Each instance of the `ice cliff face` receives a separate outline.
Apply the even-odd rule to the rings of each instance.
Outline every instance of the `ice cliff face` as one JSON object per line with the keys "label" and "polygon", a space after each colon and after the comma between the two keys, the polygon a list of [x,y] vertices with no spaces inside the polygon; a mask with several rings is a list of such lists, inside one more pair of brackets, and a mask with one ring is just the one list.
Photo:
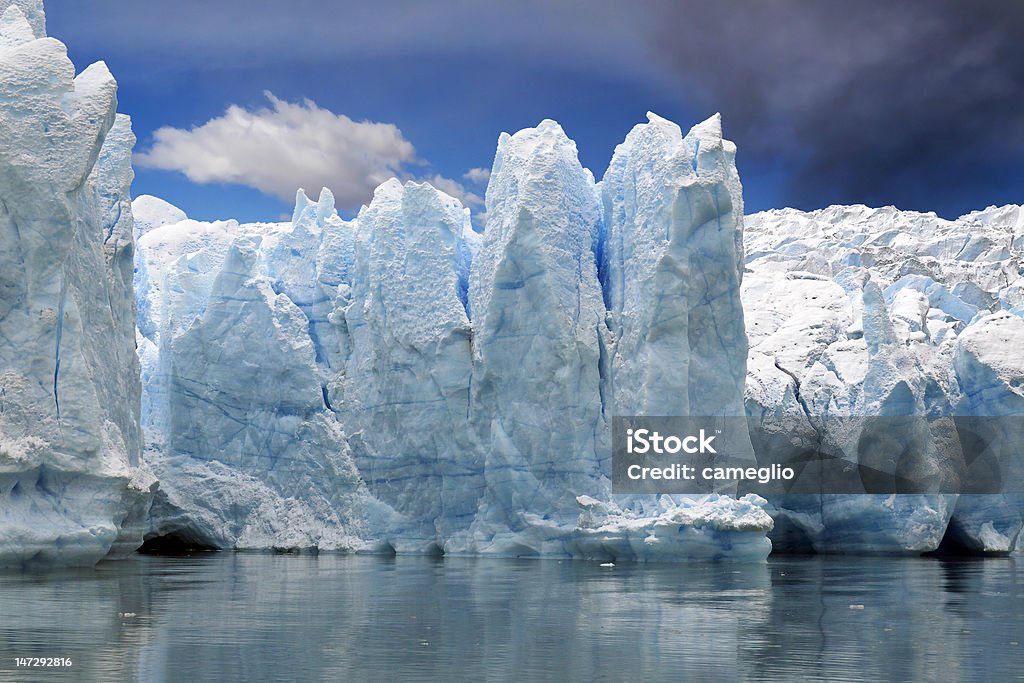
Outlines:
{"label": "ice cliff face", "polygon": [[[772,523],[755,498],[674,499],[668,496],[613,500],[610,491],[609,419],[617,411],[741,415],[746,352],[739,295],[742,207],[731,143],[722,140],[717,116],[683,137],[677,126],[654,116],[631,133],[601,185],[578,161],[575,145],[553,121],[500,139],[487,195],[487,227],[477,234],[460,202],[427,185],[387,181],[352,222],[340,219],[327,192],[314,204],[300,191],[292,223],[245,225],[178,220],[166,206],[139,198],[135,207],[148,231],[140,238],[137,283],[148,458],[163,483],[149,532],[216,547],[274,547],[643,559],[764,558],[770,547],[764,535]],[[654,376],[661,362],[674,370],[672,386],[685,392],[645,390],[631,376]],[[725,373],[704,370],[707,363],[721,363]]]}
{"label": "ice cliff face", "polygon": [[[1021,416],[1020,378],[1024,368],[1014,349],[1024,348],[1021,289],[1024,214],[1018,206],[988,209],[950,222],[929,214],[851,206],[806,213],[793,210],[772,211],[748,217],[746,226],[747,272],[742,286],[750,348],[746,411],[766,427],[752,431],[759,461],[777,461],[798,452],[793,438],[818,449],[823,444],[848,451],[871,429],[871,416],[906,417],[899,435],[908,455],[898,465],[918,480],[938,482],[963,471],[973,454],[948,445],[959,437],[948,421],[932,420],[927,428],[917,416],[937,417],[959,415]],[[1006,495],[791,495],[773,500],[776,548],[847,552],[922,552],[936,549],[943,541],[978,552],[1010,551],[1021,529],[1021,499],[1012,490]],[[793,433],[770,433],[774,417],[792,415]],[[1019,438],[1019,420],[988,422],[1008,431],[1004,439]],[[872,467],[872,451],[862,453],[856,464]],[[1005,472],[1010,487],[1020,474]]]}
{"label": "ice cliff face", "polygon": [[[244,225],[183,220],[174,208],[148,197],[135,201],[143,229],[136,278],[149,462],[163,480],[149,531],[215,547],[270,547],[656,559],[765,556],[770,521],[756,498],[610,495],[609,425],[612,414],[751,416],[753,443],[732,449],[764,464],[791,461],[807,451],[854,453],[867,478],[892,470],[936,493],[779,495],[770,500],[777,549],[828,552],[923,552],[951,546],[982,552],[1010,552],[1022,528],[1020,493],[956,495],[937,492],[974,465],[952,416],[1020,416],[1021,365],[1013,352],[1021,338],[1021,210],[1012,206],[951,220],[887,209],[840,206],[809,214],[788,210],[748,216],[746,235],[733,145],[722,139],[717,116],[684,135],[676,125],[652,115],[627,135],[600,184],[578,162],[575,146],[554,121],[500,139],[487,195],[488,227],[477,234],[459,202],[427,185],[388,181],[353,221],[341,220],[327,191],[314,203],[300,191],[292,223]],[[882,439],[909,454],[892,464],[881,450],[861,446]],[[1006,420],[995,440],[1008,445],[1020,439],[1020,422]],[[1006,481],[1024,481],[1024,473],[1006,470]]]}
{"label": "ice cliff face", "polygon": [[[1024,323],[1017,305],[1015,313],[1001,309],[989,315],[979,311],[979,318],[964,330],[957,340],[953,363],[962,390],[958,411],[965,415],[988,416],[996,418],[985,421],[987,436],[1006,449],[1019,454],[1024,438],[1024,364],[1019,351],[1024,347]],[[1024,459],[1019,457],[1009,463],[1002,476],[1010,489],[1005,495],[963,495],[957,502],[948,535],[952,543],[976,552],[1004,552],[1011,549],[1024,550],[1020,535],[1024,524],[1024,487],[1019,486],[1024,479]],[[1021,226],[1018,222],[1017,242],[1020,246]]]}
{"label": "ice cliff face", "polygon": [[390,182],[378,187],[373,200],[352,224],[334,220],[333,240],[325,241],[318,254],[320,281],[331,307],[328,318],[334,326],[335,338],[321,337],[324,358],[338,357],[324,368],[330,383],[330,404],[350,438],[357,468],[372,494],[396,513],[386,524],[386,542],[399,551],[430,552],[440,548],[450,536],[466,529],[472,521],[483,484],[480,457],[469,421],[472,329],[469,322],[467,289],[470,266],[479,238],[470,227],[468,214],[458,201],[425,184]]}
{"label": "ice cliff face", "polygon": [[747,346],[740,292],[743,248],[743,208],[741,187],[735,166],[735,145],[723,139],[718,115],[693,128],[684,138],[676,124],[651,114],[649,124],[637,126],[616,149],[601,186],[605,217],[601,267],[611,329],[617,340],[609,381],[617,415],[743,415],[742,391],[746,370],[745,358]]}
{"label": "ice cliff face", "polygon": [[[600,183],[579,163],[576,146],[553,121],[500,138],[486,198],[487,226],[477,233],[460,202],[426,184],[386,182],[353,220],[341,219],[327,190],[314,203],[300,190],[292,221],[277,223],[197,222],[160,199],[144,196],[129,204],[131,132],[127,117],[115,116],[115,83],[101,63],[76,76],[61,44],[45,37],[39,1],[0,2],[0,242],[0,564],[89,563],[135,549],[144,536],[218,548],[266,548],[634,559],[763,558],[771,547],[828,552],[923,552],[942,547],[1004,553],[1021,544],[1024,468],[1019,459],[1002,463],[1003,493],[942,494],[943,486],[992,463],[973,451],[953,416],[996,418],[989,442],[1012,451],[1024,436],[1020,349],[1024,330],[1024,212],[1018,207],[993,208],[948,222],[931,215],[860,207],[768,212],[745,219],[734,149],[716,116],[684,132],[654,114],[627,134]],[[867,493],[880,472],[927,484],[914,494],[805,495],[692,497],[611,495],[610,431],[613,415],[750,416],[754,429],[729,451],[760,464],[795,462],[807,452],[855,453]],[[896,461],[871,444],[883,442],[904,452]]]}
{"label": "ice cliff face", "polygon": [[328,550],[361,548],[353,509],[363,491],[341,428],[329,408],[310,317],[312,308],[321,297],[316,293],[315,258],[323,226],[311,212],[299,212],[294,224],[181,223],[155,228],[139,239],[139,291],[146,304],[140,311],[140,353],[146,390],[143,402],[143,421],[150,450],[163,456],[147,458],[162,483],[153,506],[154,535],[176,535],[180,541],[217,547],[320,547]]}
{"label": "ice cliff face", "polygon": [[142,466],[138,402],[141,390],[134,347],[133,242],[129,187],[132,177],[130,154],[134,139],[127,117],[116,115],[116,83],[102,63],[93,64],[76,77],[63,45],[45,34],[41,2],[1,0],[0,9],[0,237],[0,564],[17,566],[91,564],[104,557],[132,551],[141,541],[153,479]]}
{"label": "ice cliff face", "polygon": [[487,195],[488,220],[480,253],[470,278],[470,302],[474,321],[472,390],[470,418],[481,446],[486,487],[475,527],[477,537],[511,550],[514,544],[532,545],[523,539],[514,540],[535,525],[529,515],[541,515],[560,520],[574,519],[580,512],[575,496],[586,494],[607,497],[608,484],[602,475],[602,456],[608,460],[607,427],[602,409],[601,360],[607,353],[608,335],[594,256],[602,215],[592,175],[579,164],[575,146],[556,123],[547,119],[539,127],[500,137]]}

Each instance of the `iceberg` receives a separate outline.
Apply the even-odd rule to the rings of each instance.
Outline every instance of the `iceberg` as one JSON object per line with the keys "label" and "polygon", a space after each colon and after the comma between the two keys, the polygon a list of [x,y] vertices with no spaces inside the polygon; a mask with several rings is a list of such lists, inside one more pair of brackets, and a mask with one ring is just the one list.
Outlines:
{"label": "iceberg", "polygon": [[135,314],[132,281],[134,249],[129,188],[133,176],[129,158],[134,141],[128,117],[116,114],[116,83],[103,63],[95,63],[77,76],[61,42],[45,36],[42,4],[36,2],[0,2],[0,259],[0,565],[28,567],[90,564],[133,551],[141,542],[155,479],[142,462],[138,404],[141,390],[135,345]]}

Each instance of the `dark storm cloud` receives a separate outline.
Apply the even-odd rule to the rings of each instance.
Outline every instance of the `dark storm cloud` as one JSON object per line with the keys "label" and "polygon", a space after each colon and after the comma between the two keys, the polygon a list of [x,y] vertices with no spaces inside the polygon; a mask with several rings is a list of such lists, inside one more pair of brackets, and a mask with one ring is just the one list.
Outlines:
{"label": "dark storm cloud", "polygon": [[[257,82],[261,68],[290,68],[301,75],[312,65],[330,65],[341,74],[354,59],[403,59],[413,66],[439,54],[449,57],[446,68],[484,63],[518,67],[537,79],[556,69],[578,71],[584,84],[601,74],[680,103],[674,112],[658,112],[683,118],[722,111],[727,135],[739,143],[741,172],[749,188],[772,187],[754,208],[767,204],[814,208],[830,203],[896,204],[902,208],[933,209],[948,217],[989,203],[1024,202],[1024,0],[961,0],[650,0],[641,4],[622,0],[524,0],[520,2],[383,0],[373,3],[303,0],[288,3],[266,0],[180,0],[174,3],[142,3],[119,0],[47,0],[53,17],[63,17],[60,35],[99,54],[120,54],[119,77],[159,82],[178,72],[241,69]],[[505,92],[497,85],[474,87],[469,76],[466,98],[488,98],[481,111],[500,110]],[[587,116],[598,120],[605,114],[592,109]],[[651,103],[635,102],[638,115]],[[442,80],[449,75],[439,70],[430,76]],[[572,130],[580,122],[562,121]],[[268,85],[255,82],[257,94]]]}
{"label": "dark storm cloud", "polygon": [[831,201],[898,204],[905,208],[949,208],[946,213],[977,207],[977,198],[994,185],[1017,190],[1014,202],[1024,200],[1024,3],[991,1],[839,2],[780,0],[756,2],[713,2],[704,0],[663,6],[651,27],[658,58],[684,82],[691,85],[705,105],[722,110],[731,133],[744,153],[762,163],[776,162],[789,176],[783,187],[788,203],[811,208]]}
{"label": "dark storm cloud", "polygon": [[[581,66],[604,69],[626,62],[625,68],[634,68],[638,62],[632,48],[645,42],[635,29],[640,15],[623,0],[520,0],[514,3],[483,0],[444,0],[429,3],[418,0],[377,0],[371,3],[341,0],[235,0],[178,0],[174,3],[121,0],[87,0],[88,11],[82,12],[82,0],[46,0],[47,11],[64,19],[60,28],[64,36],[92,46],[101,45],[148,62],[165,73],[197,63],[229,68],[305,64],[348,57],[415,57],[441,53],[471,59],[492,56],[526,62],[549,62],[554,58]],[[614,54],[607,47],[618,43]]]}

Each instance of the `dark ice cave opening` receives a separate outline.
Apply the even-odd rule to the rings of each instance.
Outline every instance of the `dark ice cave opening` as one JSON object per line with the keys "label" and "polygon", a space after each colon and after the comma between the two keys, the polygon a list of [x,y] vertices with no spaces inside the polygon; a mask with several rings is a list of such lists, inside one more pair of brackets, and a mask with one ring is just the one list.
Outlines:
{"label": "dark ice cave opening", "polygon": [[144,554],[162,556],[176,556],[189,555],[199,552],[213,552],[219,549],[192,538],[182,532],[172,532],[167,534],[147,538],[137,552]]}

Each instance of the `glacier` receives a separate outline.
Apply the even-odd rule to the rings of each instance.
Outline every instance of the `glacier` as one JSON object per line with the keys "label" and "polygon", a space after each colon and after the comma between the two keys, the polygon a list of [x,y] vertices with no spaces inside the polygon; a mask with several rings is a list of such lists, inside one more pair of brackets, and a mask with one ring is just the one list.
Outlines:
{"label": "glacier", "polygon": [[[101,62],[76,75],[62,43],[46,36],[42,0],[0,0],[0,377],[0,566],[86,565],[131,552],[143,544],[216,549],[477,555],[655,561],[764,559],[769,552],[1004,554],[1024,550],[1024,464],[1018,448],[1024,435],[1024,208],[992,207],[953,220],[888,207],[836,206],[812,212],[782,209],[745,216],[735,145],[724,138],[717,114],[687,130],[654,114],[628,132],[600,181],[580,163],[575,142],[551,119],[498,139],[480,228],[459,200],[426,183],[389,179],[354,217],[343,218],[326,188],[313,200],[299,189],[291,219],[278,222],[197,221],[156,196],[130,197],[132,134],[129,117],[116,113],[116,82]],[[751,427],[728,444],[731,455],[757,466],[841,453],[865,475],[863,493],[757,494],[735,484],[705,496],[614,494],[611,479],[611,419],[622,415],[697,416],[745,419]],[[959,493],[955,484],[986,467],[999,474],[1000,491]],[[986,444],[1012,456],[999,462],[976,450],[963,418],[986,420]],[[912,492],[872,493],[880,471],[925,484]]]}
{"label": "glacier", "polygon": [[[942,417],[983,416],[1008,418],[987,421],[1008,445],[1019,439],[1024,364],[1014,350],[1024,345],[1021,299],[1024,241],[1024,213],[1019,206],[994,207],[949,221],[930,214],[860,206],[836,206],[817,211],[775,210],[746,217],[747,252],[743,294],[750,348],[746,403],[759,462],[783,461],[797,450],[791,441],[856,443],[876,416],[932,417],[926,430],[911,419],[905,438],[911,465],[921,478],[951,476],[964,468],[971,454],[956,447],[957,434]],[[1010,553],[1020,535],[1023,504],[1018,456],[1005,472],[1006,494],[790,495],[771,500],[770,511],[777,522],[771,537],[777,550],[918,553],[948,548],[984,553]],[[791,434],[771,433],[778,416],[790,416]]]}
{"label": "glacier", "polygon": [[[500,138],[487,196],[487,228],[477,233],[460,202],[423,183],[387,181],[353,220],[340,219],[326,190],[315,203],[299,192],[292,222],[245,225],[189,221],[161,202],[139,197],[136,210],[151,231],[141,238],[136,280],[144,381],[143,422],[152,441],[146,458],[163,479],[150,534],[174,534],[208,547],[336,548],[360,551],[636,559],[761,558],[769,551],[921,554],[939,549],[1002,554],[1018,548],[1021,525],[1020,471],[1006,471],[1006,493],[790,494],[763,499],[734,488],[709,497],[611,495],[609,481],[609,418],[624,414],[748,416],[753,428],[738,453],[759,464],[784,463],[810,447],[855,452],[877,417],[931,419],[897,437],[912,456],[898,465],[917,479],[946,481],[968,465],[954,424],[936,417],[1020,415],[1021,362],[1011,352],[1021,342],[1021,209],[992,208],[952,221],[891,208],[833,207],[816,212],[772,211],[745,217],[734,151],[715,116],[684,135],[677,125],[653,115],[627,135],[600,183],[578,163],[575,146],[553,121]],[[281,462],[245,469],[179,433],[206,430],[200,410],[178,424],[169,416],[191,404],[223,407],[221,391],[239,358],[239,296],[210,298],[215,281],[235,269],[251,288],[261,277],[273,295],[297,307],[287,351],[277,339],[249,360],[253,368],[265,368],[267,356],[288,365],[295,349],[306,346],[303,384],[242,382],[229,404],[246,392],[268,395],[260,413],[278,430],[283,390],[307,403],[300,424],[323,419],[341,430],[322,452],[310,445],[302,467],[336,456],[352,474],[340,499],[311,506],[306,499],[317,488],[282,488]],[[230,320],[188,350],[181,372],[201,398],[166,392],[181,378],[166,375],[177,335],[190,336],[225,315]],[[247,498],[203,496],[212,481]],[[1002,444],[1019,439],[1019,422],[1006,420]],[[880,454],[866,451],[857,465],[872,467]],[[256,249],[243,268],[232,253]],[[219,359],[197,371],[190,367],[201,357]]]}
{"label": "glacier", "polygon": [[141,459],[139,366],[135,351],[134,247],[129,187],[133,177],[130,155],[134,141],[129,118],[116,113],[116,83],[103,63],[94,64],[76,76],[63,44],[46,36],[41,1],[0,1],[0,226],[0,430],[0,566],[26,567],[88,564],[134,551],[142,541],[155,479]]}
{"label": "glacier", "polygon": [[[246,224],[190,221],[157,199],[139,196],[133,203],[140,229],[136,273],[146,461],[162,482],[152,507],[149,538],[169,537],[200,547],[627,559],[764,559],[771,547],[765,535],[772,523],[759,496],[613,496],[610,484],[610,418],[616,412],[642,410],[681,415],[699,408],[742,416],[746,350],[739,286],[742,274],[742,200],[733,144],[723,139],[717,115],[683,135],[678,126],[652,114],[630,133],[601,183],[579,163],[576,146],[553,120],[500,138],[486,196],[487,226],[478,233],[462,203],[425,183],[387,181],[351,221],[341,218],[327,189],[313,202],[300,189],[291,222]],[[681,369],[666,391],[650,380],[663,366]],[[667,242],[654,229],[656,217],[670,217]]]}
{"label": "glacier", "polygon": [[[261,548],[274,547],[316,547],[346,550],[361,548],[351,508],[365,495],[340,426],[326,407],[310,324],[300,305],[309,301],[291,290],[298,303],[284,293],[281,278],[290,264],[287,260],[268,262],[267,255],[315,250],[321,228],[314,222],[241,228],[237,223],[204,224],[190,221],[155,228],[140,237],[137,291],[147,305],[139,308],[139,348],[144,386],[141,421],[146,433],[146,459],[162,483],[152,502],[152,533],[211,547]],[[155,449],[168,457],[150,457]],[[315,286],[309,267],[310,286]]]}

